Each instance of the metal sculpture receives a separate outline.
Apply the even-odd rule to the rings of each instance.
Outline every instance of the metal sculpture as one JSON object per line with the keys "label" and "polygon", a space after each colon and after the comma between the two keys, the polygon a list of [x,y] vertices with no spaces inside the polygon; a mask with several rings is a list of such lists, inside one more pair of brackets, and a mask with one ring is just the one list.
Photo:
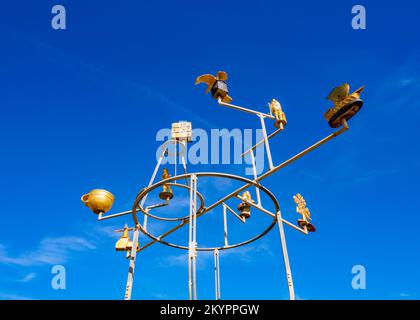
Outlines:
{"label": "metal sculpture", "polygon": [[[136,259],[138,253],[157,243],[188,251],[188,290],[190,299],[197,299],[196,276],[196,265],[197,253],[201,251],[212,251],[214,255],[215,281],[215,297],[220,300],[220,276],[219,251],[227,250],[246,245],[261,238],[277,225],[279,233],[290,300],[295,298],[294,289],[284,230],[285,225],[306,235],[315,231],[310,213],[305,200],[299,193],[292,197],[297,205],[296,211],[303,216],[295,225],[282,217],[278,200],[272,192],[260,183],[261,181],[320,146],[343,133],[350,128],[346,122],[359,111],[363,104],[360,94],[364,87],[349,95],[349,84],[335,88],[328,97],[335,105],[324,114],[331,128],[341,127],[341,128],[278,165],[273,164],[269,141],[284,129],[287,123],[285,114],[279,102],[274,98],[269,104],[269,114],[229,103],[232,99],[228,94],[226,72],[219,71],[216,76],[206,74],[197,78],[196,83],[207,83],[206,93],[211,92],[220,105],[258,116],[263,134],[263,139],[244,152],[241,157],[250,156],[253,172],[253,179],[231,174],[214,172],[188,172],[185,158],[186,144],[192,141],[192,127],[190,122],[183,121],[172,124],[172,137],[162,145],[160,155],[148,185],[138,193],[130,210],[108,215],[104,215],[112,206],[115,197],[109,192],[101,189],[94,190],[82,197],[82,202],[98,215],[98,220],[115,218],[131,214],[135,225],[131,228],[127,226],[117,232],[124,232],[115,247],[117,251],[124,251],[129,262],[129,268],[124,299],[131,299]],[[231,243],[228,235],[227,214],[231,214],[243,224],[251,217],[251,208],[263,213],[272,219],[264,231],[242,242]],[[223,244],[212,246],[199,246],[197,240],[197,220],[202,216],[216,211],[221,206],[223,215]],[[199,191],[198,180],[214,177],[228,179],[243,183],[240,187],[211,204],[207,204],[205,196]],[[167,207],[174,195],[173,189],[183,189],[189,192],[189,213],[178,217],[153,214],[154,209]],[[267,171],[259,175],[257,174],[254,150],[264,144],[269,167]],[[152,234],[148,229],[148,219],[171,222],[178,222],[176,226],[158,235]],[[165,237],[187,226],[189,238],[188,246],[166,241]],[[163,169],[162,180],[154,182],[164,156],[173,156],[175,161],[173,176],[170,175],[167,167]],[[146,200],[151,191],[163,188],[158,197],[165,202],[146,205]],[[267,135],[265,123],[266,119],[274,121],[275,131]],[[148,236],[152,240],[140,246],[138,242],[139,231]],[[238,209],[239,214],[227,204],[228,200],[236,198],[239,202]],[[272,204],[273,210],[267,209],[262,200],[262,193]],[[177,174],[177,161],[180,157],[184,173]],[[254,190],[256,200],[252,199],[250,190]],[[133,241],[129,236],[129,231],[133,231]],[[176,151],[169,152],[169,145]]]}

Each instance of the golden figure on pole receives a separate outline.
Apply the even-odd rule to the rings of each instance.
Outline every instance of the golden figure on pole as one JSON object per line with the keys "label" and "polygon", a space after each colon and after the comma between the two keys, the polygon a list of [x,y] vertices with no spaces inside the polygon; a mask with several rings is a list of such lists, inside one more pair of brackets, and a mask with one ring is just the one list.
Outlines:
{"label": "golden figure on pole", "polygon": [[228,103],[232,101],[232,98],[228,94],[228,89],[226,81],[228,77],[226,72],[222,71],[219,71],[216,76],[209,74],[205,74],[200,76],[196,78],[195,84],[205,83],[207,86],[205,93],[211,92],[213,98],[217,99],[221,98],[221,101]]}
{"label": "golden figure on pole", "polygon": [[294,202],[297,204],[296,211],[300,214],[301,214],[303,219],[299,219],[298,222],[299,226],[303,227],[302,228],[306,227],[309,232],[314,232],[316,231],[315,227],[307,220],[312,220],[311,215],[309,210],[306,206],[306,202],[302,195],[298,193],[294,196],[293,197]]}
{"label": "golden figure on pole", "polygon": [[364,86],[356,90],[356,91],[349,95],[350,87],[348,83],[346,83],[333,89],[330,93],[327,98],[333,102],[334,106],[326,111],[324,114],[325,119],[328,121],[330,126],[334,128],[341,127],[343,120],[348,120],[354,116],[363,106],[363,101],[360,99],[360,95],[364,88]]}
{"label": "golden figure on pole", "polygon": [[282,110],[281,105],[277,100],[273,98],[269,105],[270,112],[274,115],[276,120],[275,123],[275,127],[278,128],[284,128],[285,125],[286,127],[287,122],[285,114]]}
{"label": "golden figure on pole", "polygon": [[[162,200],[166,200],[167,201],[172,199],[173,198],[173,194],[172,190],[170,186],[166,184],[165,183],[162,187],[162,192],[160,192],[159,196]],[[166,168],[163,169],[162,179],[164,180],[170,178],[171,176]]]}
{"label": "golden figure on pole", "polygon": [[[115,246],[115,250],[118,251],[129,251],[132,249],[133,243],[130,239],[129,236],[129,231],[135,230],[133,228],[129,228],[126,223],[126,225],[125,224],[124,229],[116,230],[116,232],[123,232],[123,233],[120,239],[116,242]],[[137,248],[139,248],[139,244],[137,242]]]}

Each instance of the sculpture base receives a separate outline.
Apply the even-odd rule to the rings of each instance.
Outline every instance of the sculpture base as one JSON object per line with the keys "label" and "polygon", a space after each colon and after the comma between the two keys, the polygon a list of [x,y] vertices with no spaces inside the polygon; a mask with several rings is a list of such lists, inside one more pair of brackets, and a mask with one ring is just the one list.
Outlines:
{"label": "sculpture base", "polygon": [[328,124],[329,122],[330,127],[334,128],[338,128],[342,125],[342,121],[343,119],[348,120],[352,118],[362,107],[364,102],[360,99],[356,99],[351,102],[346,105],[345,105],[340,109],[330,118]]}
{"label": "sculpture base", "polygon": [[301,219],[298,220],[298,225],[302,228],[306,227],[309,233],[310,232],[315,232],[316,230],[316,228],[309,222],[305,220]]}

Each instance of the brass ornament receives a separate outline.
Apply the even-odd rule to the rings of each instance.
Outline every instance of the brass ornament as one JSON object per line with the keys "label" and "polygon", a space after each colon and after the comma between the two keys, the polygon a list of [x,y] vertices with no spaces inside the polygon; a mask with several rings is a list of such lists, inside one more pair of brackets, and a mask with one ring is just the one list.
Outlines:
{"label": "brass ornament", "polygon": [[242,201],[238,206],[238,208],[237,208],[240,213],[240,217],[242,218],[249,219],[251,214],[250,210],[251,206],[246,202],[255,202],[251,199],[251,195],[249,191],[247,191],[242,194],[242,198],[247,201]]}
{"label": "brass ornament", "polygon": [[269,103],[269,107],[270,111],[274,116],[276,120],[274,125],[275,125],[276,128],[281,128],[287,125],[287,120],[285,114],[282,110],[281,104],[277,100],[273,98],[271,102]]}
{"label": "brass ornament", "polygon": [[[173,194],[172,190],[170,186],[166,184],[165,183],[162,187],[162,192],[159,193],[159,198],[166,201],[170,200],[173,198]],[[168,171],[166,167],[165,169],[164,167],[162,177],[163,180],[166,179],[170,178],[171,176]]]}
{"label": "brass ornament", "polygon": [[114,195],[108,191],[103,189],[94,189],[89,192],[81,197],[81,201],[91,210],[96,214],[105,213],[110,210],[114,202]]}
{"label": "brass ornament", "polygon": [[220,98],[222,102],[228,103],[232,101],[232,98],[228,95],[228,91],[227,82],[228,77],[227,73],[223,71],[219,71],[216,76],[209,74],[205,74],[200,76],[196,78],[195,84],[205,83],[207,86],[205,93],[211,92],[213,98],[218,99]]}
{"label": "brass ornament", "polygon": [[363,105],[363,100],[360,99],[360,95],[363,90],[365,86],[363,86],[349,95],[350,87],[348,83],[346,83],[333,89],[330,93],[327,98],[333,102],[334,106],[326,111],[324,114],[325,119],[327,120],[329,124],[332,128],[336,128],[341,126],[343,122],[343,119],[347,121],[353,117],[357,112],[359,112]]}
{"label": "brass ornament", "polygon": [[309,210],[306,206],[306,201],[299,193],[292,197],[294,201],[297,205],[296,209],[297,213],[301,214],[302,215],[302,219],[298,219],[298,221],[297,222],[299,226],[303,228],[306,227],[309,232],[315,232],[316,228],[308,221],[312,220],[311,215]]}

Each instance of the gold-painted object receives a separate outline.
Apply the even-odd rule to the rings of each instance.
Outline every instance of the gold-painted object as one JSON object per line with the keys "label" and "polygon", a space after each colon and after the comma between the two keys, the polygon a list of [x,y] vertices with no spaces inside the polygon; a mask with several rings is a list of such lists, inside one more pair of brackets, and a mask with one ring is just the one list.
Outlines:
{"label": "gold-painted object", "polygon": [[[159,195],[160,199],[167,201],[172,199],[173,198],[173,194],[172,190],[170,186],[166,184],[163,184],[162,189],[162,193],[161,191]],[[166,167],[163,170],[162,179],[167,179],[170,177],[171,177]]]}
{"label": "gold-painted object", "polygon": [[247,201],[250,202],[255,202],[251,199],[251,195],[249,191],[247,191],[242,194],[242,199],[247,200],[245,201],[242,201],[238,206],[238,211],[240,211],[240,217],[242,218],[249,219],[251,214],[250,211],[251,206],[246,202]]}
{"label": "gold-painted object", "polygon": [[302,219],[299,219],[298,222],[299,226],[303,228],[306,227],[309,232],[314,232],[316,231],[315,227],[307,220],[312,220],[311,215],[309,210],[306,206],[306,201],[299,193],[294,196],[293,197],[294,202],[297,204],[296,211],[300,214],[302,215]]}
{"label": "gold-painted object", "polygon": [[[117,230],[117,232],[121,232],[122,231],[123,233],[120,239],[116,242],[115,246],[115,250],[118,251],[128,251],[132,249],[133,243],[130,239],[129,236],[129,231],[133,230],[132,228],[128,228],[128,227],[126,224],[123,230]],[[139,243],[137,243],[137,248],[139,248]]]}
{"label": "gold-painted object", "polygon": [[326,111],[324,114],[325,119],[326,119],[331,127],[336,128],[342,125],[343,119],[348,120],[354,116],[363,106],[363,100],[360,99],[360,95],[363,90],[365,86],[363,86],[349,95],[350,87],[348,83],[342,85],[333,89],[330,93],[327,98],[333,102],[334,106]]}
{"label": "gold-painted object", "polygon": [[192,140],[192,126],[191,122],[184,121],[180,121],[176,123],[172,123],[171,138],[175,140],[182,141],[191,142]]}
{"label": "gold-painted object", "polygon": [[89,192],[81,197],[81,201],[91,210],[96,214],[105,213],[110,210],[113,204],[115,198],[113,194],[106,190],[102,189],[94,189]]}
{"label": "gold-painted object", "polygon": [[285,114],[282,110],[281,104],[275,99],[271,99],[273,100],[269,103],[269,107],[270,111],[274,116],[276,120],[274,125],[275,125],[276,128],[280,128],[286,126],[287,122],[287,120]]}
{"label": "gold-painted object", "polygon": [[228,103],[232,101],[232,98],[228,94],[227,79],[228,77],[227,73],[223,71],[219,71],[216,76],[209,74],[205,74],[200,76],[196,78],[195,85],[202,83],[207,84],[207,88],[205,92],[206,94],[211,91],[212,97],[216,99],[220,98],[223,102]]}

